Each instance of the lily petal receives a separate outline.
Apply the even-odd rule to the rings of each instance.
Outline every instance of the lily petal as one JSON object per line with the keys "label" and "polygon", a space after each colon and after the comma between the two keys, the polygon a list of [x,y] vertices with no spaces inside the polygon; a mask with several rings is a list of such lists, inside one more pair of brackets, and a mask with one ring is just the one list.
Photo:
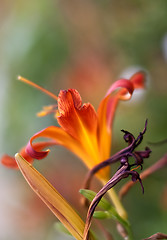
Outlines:
{"label": "lily petal", "polygon": [[[123,79],[119,80],[112,84],[107,93],[105,97],[101,102],[98,109],[98,120],[99,120],[98,124],[99,144],[101,154],[103,159],[107,159],[109,157],[111,146],[111,129],[116,110],[117,105],[119,102],[119,100],[128,100],[130,99],[132,95],[134,90],[138,88],[143,88],[144,86],[144,81],[145,77],[144,73],[140,72],[138,72],[131,77],[130,80]],[[115,95],[111,95],[112,93],[114,94],[115,92]],[[116,92],[114,91],[119,90]]]}
{"label": "lily petal", "polygon": [[16,169],[18,168],[18,166],[16,162],[14,157],[10,156],[11,155],[4,154],[1,158],[1,163],[6,167]]}
{"label": "lily petal", "polygon": [[[1,159],[1,163],[5,166],[10,168],[17,169],[18,167],[17,162],[16,164],[15,158],[6,154],[4,154]],[[49,146],[55,145],[55,142],[51,141],[47,142],[39,142],[34,144],[34,146],[33,146],[36,151],[40,151],[45,148]],[[24,147],[20,150],[20,154],[30,163],[32,163],[33,162],[34,158],[29,155],[26,151],[26,147]]]}
{"label": "lily petal", "polygon": [[145,87],[146,75],[143,71],[139,71],[141,72],[138,72],[133,75],[132,76],[130,79],[130,81],[134,84],[134,88],[136,89],[140,89]]}
{"label": "lily petal", "polygon": [[16,160],[20,170],[28,183],[33,190],[41,199],[53,213],[64,225],[68,230],[77,240],[83,240],[84,223],[77,213],[74,210],[68,203],[52,185],[30,164],[19,154],[16,154],[15,157]]}
{"label": "lily petal", "polygon": [[87,103],[82,106],[82,101],[80,96],[76,89],[70,89],[67,91],[60,91],[60,93],[58,97],[58,104],[59,116],[57,116],[57,120],[61,127],[69,134],[80,141],[81,144],[84,149],[91,157],[95,162],[99,162],[100,161],[98,152],[97,135],[97,115],[93,107],[90,103]]}
{"label": "lily petal", "polygon": [[95,134],[97,129],[97,116],[95,111],[92,105],[88,103],[89,104],[84,104],[82,107],[82,101],[80,95],[77,90],[73,89],[69,89],[68,91],[62,90],[60,92],[58,98],[58,109],[60,114],[57,119],[59,124],[63,129],[74,137],[78,139],[81,134],[83,134],[83,128],[86,128],[87,131],[92,132],[92,134]]}
{"label": "lily petal", "polygon": [[[109,89],[105,97],[100,104],[98,110],[98,118],[99,122],[98,123],[99,129],[98,127],[99,141],[99,145],[102,158],[102,159],[106,159],[109,158],[111,146],[111,127],[113,120],[116,108],[117,105],[120,99],[120,98],[125,100],[126,99],[130,97],[133,92],[133,85],[130,81],[123,79],[122,80],[116,81]],[[109,96],[114,91],[118,89],[118,88],[122,88],[113,96]]]}
{"label": "lily petal", "polygon": [[90,156],[84,149],[82,145],[78,140],[74,138],[63,130],[64,129],[54,126],[50,126],[37,133],[31,138],[29,143],[26,148],[26,152],[33,158],[41,159],[47,156],[47,155],[49,151],[38,151],[34,148],[34,144],[33,141],[37,138],[42,137],[52,139],[56,145],[61,145],[68,149],[82,159],[85,164],[86,164],[88,168],[92,168],[96,163],[94,161]]}

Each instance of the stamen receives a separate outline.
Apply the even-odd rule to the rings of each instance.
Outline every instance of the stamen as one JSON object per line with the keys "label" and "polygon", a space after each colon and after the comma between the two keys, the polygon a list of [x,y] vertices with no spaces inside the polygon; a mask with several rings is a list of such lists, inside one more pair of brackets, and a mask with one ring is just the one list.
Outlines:
{"label": "stamen", "polygon": [[41,109],[41,111],[37,113],[37,117],[43,117],[49,114],[56,113],[58,111],[57,108],[57,104],[54,105],[44,106],[42,111]]}
{"label": "stamen", "polygon": [[131,171],[138,169],[140,166],[140,165],[130,170]]}
{"label": "stamen", "polygon": [[18,76],[18,80],[19,80],[29,85],[30,85],[35,88],[43,92],[48,95],[52,98],[56,100],[58,100],[58,97],[54,94],[40,86],[32,82],[31,81],[20,76]]}

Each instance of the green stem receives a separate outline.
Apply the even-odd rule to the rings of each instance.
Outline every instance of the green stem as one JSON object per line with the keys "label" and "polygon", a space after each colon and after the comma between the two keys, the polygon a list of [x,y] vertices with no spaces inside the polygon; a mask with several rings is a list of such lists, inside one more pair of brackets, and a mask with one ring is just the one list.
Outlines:
{"label": "green stem", "polygon": [[124,219],[115,211],[113,215],[113,209],[114,211],[113,207],[111,210],[108,210],[108,214],[110,215],[109,217],[114,219],[120,223],[125,229],[127,232],[128,236],[128,240],[133,240],[133,236],[130,223],[129,222],[129,221]]}

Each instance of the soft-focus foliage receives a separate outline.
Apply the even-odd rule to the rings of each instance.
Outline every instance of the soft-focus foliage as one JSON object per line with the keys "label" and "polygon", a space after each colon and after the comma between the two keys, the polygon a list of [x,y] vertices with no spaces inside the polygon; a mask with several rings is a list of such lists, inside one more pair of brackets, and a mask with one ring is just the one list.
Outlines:
{"label": "soft-focus foliage", "polygon": [[[155,142],[167,138],[166,121],[167,123],[166,108],[167,101],[166,60],[167,45],[166,41],[167,27],[167,0],[111,1],[87,0],[83,1],[73,0],[45,1],[20,1],[16,0],[11,2],[7,1],[1,1],[0,16],[0,30],[1,34],[0,55],[0,72],[1,76],[0,101],[0,153],[7,153],[14,155],[22,146],[26,144],[32,135],[43,128],[56,123],[51,116],[39,119],[34,115],[45,105],[54,103],[48,97],[16,80],[16,76],[20,74],[57,93],[60,89],[75,88],[80,92],[84,102],[90,101],[93,105],[97,105],[110,84],[121,76],[127,76],[137,69],[144,68],[149,74],[147,93],[142,96],[140,102],[137,94],[135,103],[125,104],[120,104],[114,127],[113,154],[121,148],[122,136],[120,129],[126,129],[137,134],[145,119],[149,118],[149,124],[145,142]],[[35,239],[54,239],[53,230],[48,227],[54,220],[50,214],[22,180],[20,174],[0,166],[0,187],[1,191],[0,204],[1,219],[0,224],[0,239],[26,240]],[[166,194],[166,170],[162,171],[144,181],[145,189],[145,196],[140,195],[138,188],[133,188],[124,200],[124,204],[129,213],[129,218],[136,220],[131,224],[137,240],[153,234],[152,230],[161,232],[165,232],[167,219]],[[79,190],[86,170],[75,158],[66,151],[57,148],[55,153],[41,164],[36,163],[41,170],[63,195],[79,209]],[[154,162],[166,152],[166,145],[151,146],[153,152],[152,156],[145,165],[147,166]],[[61,235],[56,238],[61,240]]]}

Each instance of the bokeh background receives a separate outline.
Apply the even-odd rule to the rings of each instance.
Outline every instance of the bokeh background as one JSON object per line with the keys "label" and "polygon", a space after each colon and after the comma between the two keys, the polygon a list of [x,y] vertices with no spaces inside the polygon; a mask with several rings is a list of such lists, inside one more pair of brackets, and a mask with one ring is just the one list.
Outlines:
{"label": "bokeh background", "polygon": [[[110,0],[103,1],[97,0],[73,0],[9,1],[0,0],[0,120],[0,154],[7,153],[13,155],[26,144],[32,135],[43,128],[57,123],[51,115],[44,118],[37,118],[36,113],[40,111],[43,105],[54,104],[54,100],[36,90],[16,80],[19,74],[58,94],[60,89],[76,88],[80,93],[84,102],[90,101],[96,108],[107,90],[111,83],[121,77],[131,76],[137,70],[145,70],[147,74],[147,89],[135,95],[131,101],[120,104],[116,115],[113,132],[113,141],[112,154],[125,146],[120,129],[126,129],[137,135],[143,128],[145,119],[149,118],[148,130],[143,143],[143,147],[149,142],[156,142],[167,138],[167,10],[167,0],[122,0],[118,1]],[[55,218],[46,207],[31,190],[21,175],[19,171],[8,169],[1,165],[0,170],[0,240],[35,240],[70,239],[57,231],[54,227]],[[138,183],[123,200],[124,205],[128,212],[136,240],[149,236],[156,232],[167,232],[167,169],[163,169],[144,180],[145,192],[143,196]],[[65,197],[80,211],[79,195],[78,191],[81,186],[86,170],[82,163],[73,155],[61,147],[56,147],[47,159],[34,163],[38,170],[42,172]],[[150,146],[153,152],[150,159],[146,160],[145,169],[166,153],[167,145],[162,144],[158,146]],[[111,221],[105,223],[116,235],[116,239],[120,239],[115,230],[115,223]],[[112,175],[117,166],[111,171]],[[119,183],[118,190],[123,183]]]}

